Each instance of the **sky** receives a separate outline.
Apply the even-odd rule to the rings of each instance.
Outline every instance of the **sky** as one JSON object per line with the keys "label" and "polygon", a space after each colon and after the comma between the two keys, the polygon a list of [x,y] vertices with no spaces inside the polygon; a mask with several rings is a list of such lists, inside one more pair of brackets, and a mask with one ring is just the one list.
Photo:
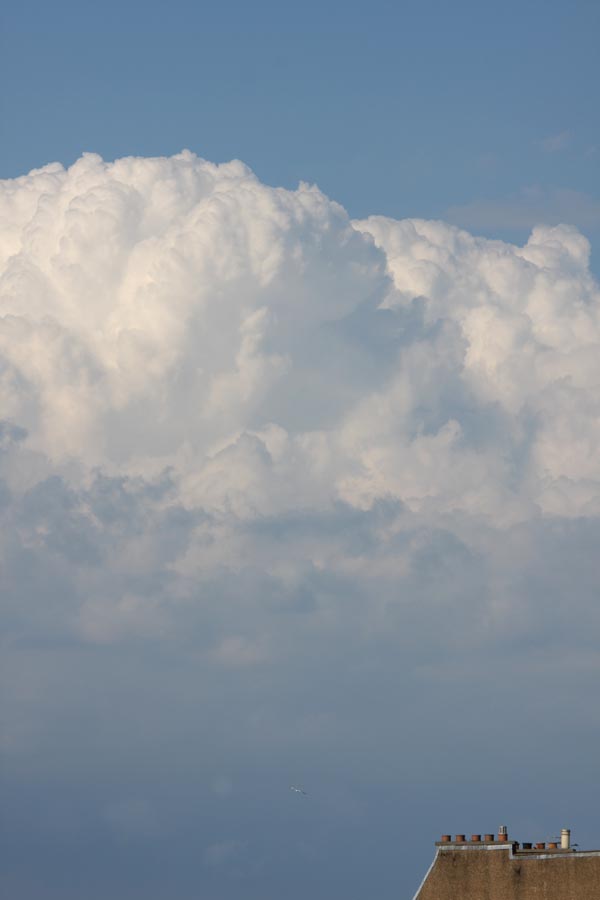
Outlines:
{"label": "sky", "polygon": [[186,147],[215,162],[241,158],[266,183],[294,188],[300,180],[316,183],[357,218],[372,214],[440,218],[485,235],[523,242],[534,224],[574,223],[597,242],[600,229],[599,161],[600,137],[597,110],[599,8],[595,0],[538,0],[491,2],[324,2],[284,3],[262,0],[252,3],[130,2],[87,4],[64,0],[53,4],[27,1],[5,5],[0,70],[3,85],[0,175],[9,178],[56,160],[68,165],[87,150],[111,159],[126,155],[171,155]]}
{"label": "sky", "polygon": [[0,661],[1,839],[6,851],[5,890],[12,900],[231,900],[413,898],[441,833],[489,832],[506,823],[517,840],[547,840],[567,826],[580,846],[600,847],[597,816],[600,652],[600,365],[598,53],[597,3],[252,4],[112,3],[91,7],[59,0],[53,5],[26,2],[3,11],[0,62]]}

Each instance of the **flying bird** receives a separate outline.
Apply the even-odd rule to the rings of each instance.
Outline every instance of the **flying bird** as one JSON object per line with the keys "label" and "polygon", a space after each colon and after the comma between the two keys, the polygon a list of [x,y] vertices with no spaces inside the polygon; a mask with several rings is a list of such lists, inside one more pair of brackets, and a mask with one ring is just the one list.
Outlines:
{"label": "flying bird", "polygon": [[302,788],[295,786],[290,786],[290,790],[294,792],[296,792],[305,796],[307,796],[307,792],[305,792]]}

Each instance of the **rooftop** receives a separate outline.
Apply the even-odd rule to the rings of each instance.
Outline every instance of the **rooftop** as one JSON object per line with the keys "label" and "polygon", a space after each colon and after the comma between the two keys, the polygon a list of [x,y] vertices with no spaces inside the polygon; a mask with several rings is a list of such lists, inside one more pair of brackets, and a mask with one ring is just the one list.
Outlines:
{"label": "rooftop", "polygon": [[562,829],[559,837],[553,840],[521,843],[509,837],[507,827],[501,826],[497,834],[472,834],[468,840],[466,834],[444,834],[436,844],[436,855],[425,878],[413,900],[600,900],[600,850],[583,851],[571,844],[570,829]]}

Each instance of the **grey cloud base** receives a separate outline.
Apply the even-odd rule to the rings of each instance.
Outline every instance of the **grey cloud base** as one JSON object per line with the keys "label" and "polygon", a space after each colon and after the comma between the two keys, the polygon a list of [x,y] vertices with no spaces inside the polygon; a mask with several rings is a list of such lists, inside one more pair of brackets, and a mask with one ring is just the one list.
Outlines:
{"label": "grey cloud base", "polygon": [[[565,824],[591,830],[590,780],[596,777],[600,496],[600,292],[588,269],[589,242],[572,227],[536,228],[524,248],[478,238],[444,223],[374,217],[357,223],[313,186],[291,192],[267,187],[239,162],[216,166],[185,152],[171,159],[123,159],[110,164],[88,154],[67,171],[55,164],[0,185],[0,544],[3,650],[2,734],[12,897],[90,898],[313,897],[411,896],[438,830],[490,831],[503,819],[545,832]],[[311,804],[290,806],[289,783],[303,783]],[[76,846],[83,862],[68,863]]]}

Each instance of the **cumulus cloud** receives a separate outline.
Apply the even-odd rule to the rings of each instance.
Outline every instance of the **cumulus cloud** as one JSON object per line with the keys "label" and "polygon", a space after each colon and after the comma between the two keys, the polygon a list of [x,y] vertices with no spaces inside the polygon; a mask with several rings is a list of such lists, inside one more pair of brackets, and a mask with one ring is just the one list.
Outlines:
{"label": "cumulus cloud", "polygon": [[[565,226],[535,229],[525,248],[478,239],[442,223],[372,219],[352,224],[339,206],[308,185],[291,192],[264,186],[240,162],[216,167],[186,152],[172,159],[126,159],[110,164],[87,154],[67,171],[55,165],[2,185],[2,406],[10,426],[27,432],[27,447],[61,467],[68,463],[141,478],[171,468],[183,482],[192,505],[256,512],[263,504],[296,505],[300,491],[316,489],[315,503],[323,498],[319,474],[330,483],[330,465],[336,467],[332,497],[365,460],[352,437],[360,427],[405,431],[410,462],[421,468],[427,458],[449,457],[464,426],[464,408],[447,415],[451,403],[471,407],[471,419],[489,415],[490,404],[512,416],[526,409],[536,415],[570,389],[593,399],[598,331],[597,288],[588,271],[589,244],[579,232]],[[381,495],[408,496],[382,474]],[[465,439],[460,453],[469,465],[473,441]],[[563,452],[553,474],[567,474]],[[547,421],[536,430],[540,444]],[[265,489],[278,479],[278,491]]]}
{"label": "cumulus cloud", "polygon": [[[541,678],[558,688],[565,680],[552,660],[560,659],[581,691],[580,670],[599,671],[596,553],[600,511],[600,291],[589,269],[589,241],[567,224],[535,227],[524,247],[483,239],[444,222],[373,217],[352,222],[343,208],[309,184],[292,191],[266,186],[240,161],[217,166],[186,152],[169,159],[122,159],[110,164],[88,153],[68,169],[54,164],[0,185],[0,548],[3,618],[9,638],[3,746],[12,759],[36,745],[44,767],[52,757],[53,720],[89,706],[84,687],[101,683],[114,704],[109,709],[97,698],[69,739],[78,758],[132,758],[131,745],[164,746],[166,732],[183,747],[197,746],[196,716],[202,719],[202,753],[209,787],[221,771],[238,772],[241,750],[261,758],[332,753],[353,740],[357,755],[379,754],[396,739],[390,708],[405,698],[404,723],[412,716],[403,683],[435,709],[431,685],[450,671],[459,682],[495,656],[512,659],[513,678]],[[146,705],[122,693],[119,671],[149,653]],[[143,829],[148,805],[102,807],[116,829]],[[238,851],[238,843],[206,837],[205,863],[217,867]],[[71,648],[61,663],[48,663],[55,647]],[[100,672],[94,653],[117,653]],[[418,766],[421,755],[409,736],[406,751]],[[196,756],[179,760],[184,771],[196,771]],[[458,706],[452,721],[473,729]],[[58,678],[61,665],[86,676]],[[164,663],[165,647],[176,648],[176,662]],[[415,710],[411,736],[424,726]],[[28,666],[33,657],[40,668],[37,681]],[[523,730],[526,708],[513,727]]]}
{"label": "cumulus cloud", "polygon": [[[357,566],[340,550],[335,528],[326,540],[286,543],[280,536],[290,515],[325,521],[341,508],[367,513],[381,502],[398,504],[397,522],[412,513],[426,523],[436,517],[476,516],[494,529],[549,516],[595,516],[599,513],[600,453],[600,308],[598,286],[589,272],[589,241],[572,226],[536,227],[524,247],[478,238],[442,222],[372,218],[351,223],[343,209],[308,184],[291,191],[265,186],[239,161],[217,166],[186,152],[170,159],[122,159],[110,164],[88,153],[67,170],[56,164],[1,184],[1,404],[5,514],[16,527],[17,547],[4,547],[12,562],[26,552],[61,585],[64,621],[88,640],[109,641],[130,634],[157,639],[171,628],[173,608],[189,600],[189,580],[256,565],[283,582],[294,583],[298,564],[322,571]],[[268,653],[266,636],[221,634],[211,650],[214,661],[238,666],[258,663]],[[264,540],[266,521],[274,533]]]}

